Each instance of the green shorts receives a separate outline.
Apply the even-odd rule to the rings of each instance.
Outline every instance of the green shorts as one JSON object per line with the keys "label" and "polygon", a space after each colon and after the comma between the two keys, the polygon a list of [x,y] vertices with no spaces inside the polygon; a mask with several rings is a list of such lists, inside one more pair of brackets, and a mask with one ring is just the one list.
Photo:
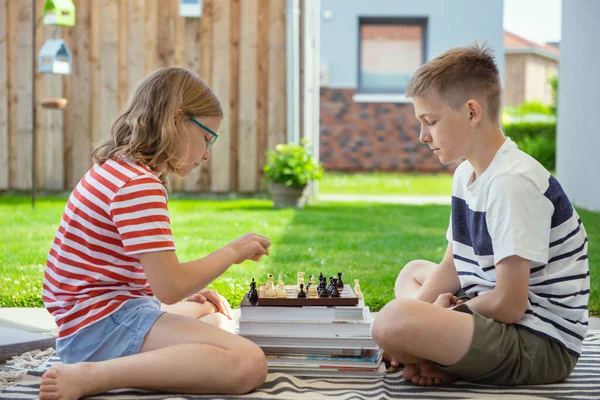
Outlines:
{"label": "green shorts", "polygon": [[568,377],[575,367],[578,357],[570,352],[562,345],[555,341],[514,325],[504,324],[483,316],[471,309],[465,303],[453,309],[458,311],[472,314],[474,319],[474,333],[471,345],[464,357],[456,364],[449,366],[439,366],[444,370],[469,382],[498,385],[526,385],[545,384],[563,381]]}

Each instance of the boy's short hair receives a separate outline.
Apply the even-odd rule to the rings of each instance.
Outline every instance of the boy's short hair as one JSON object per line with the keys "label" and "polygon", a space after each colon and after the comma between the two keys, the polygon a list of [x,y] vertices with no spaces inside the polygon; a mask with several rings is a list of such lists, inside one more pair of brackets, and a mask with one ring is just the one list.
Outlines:
{"label": "boy's short hair", "polygon": [[493,50],[484,43],[481,47],[476,43],[469,46],[453,48],[447,51],[420,67],[407,84],[406,97],[438,95],[453,109],[457,110],[469,99],[477,96],[484,99],[487,103],[487,111],[491,120],[496,121],[500,116],[501,96],[502,92],[499,73],[493,54]]}

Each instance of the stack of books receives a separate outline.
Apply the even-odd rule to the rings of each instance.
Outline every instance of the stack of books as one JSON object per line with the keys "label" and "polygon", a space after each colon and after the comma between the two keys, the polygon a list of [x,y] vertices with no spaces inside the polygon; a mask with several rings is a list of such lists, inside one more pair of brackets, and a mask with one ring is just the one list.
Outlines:
{"label": "stack of books", "polygon": [[385,374],[385,365],[382,361],[382,352],[371,338],[372,321],[369,310],[362,300],[355,306],[306,306],[300,307],[252,306],[246,297],[241,305],[241,313],[238,333],[260,346],[267,356],[269,372],[284,372],[295,376],[334,377],[378,377]]}

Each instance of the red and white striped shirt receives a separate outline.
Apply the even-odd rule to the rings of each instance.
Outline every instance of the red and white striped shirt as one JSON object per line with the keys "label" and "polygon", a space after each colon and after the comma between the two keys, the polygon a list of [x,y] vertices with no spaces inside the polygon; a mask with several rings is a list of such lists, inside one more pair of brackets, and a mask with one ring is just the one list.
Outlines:
{"label": "red and white striped shirt", "polygon": [[70,196],[48,256],[44,275],[43,298],[45,306],[54,317],[59,328],[59,339],[67,337],[116,311],[128,299],[153,295],[137,254],[165,250],[175,250],[171,232],[166,190],[155,173],[141,164],[125,160],[109,160],[101,165],[94,165],[80,181]]}

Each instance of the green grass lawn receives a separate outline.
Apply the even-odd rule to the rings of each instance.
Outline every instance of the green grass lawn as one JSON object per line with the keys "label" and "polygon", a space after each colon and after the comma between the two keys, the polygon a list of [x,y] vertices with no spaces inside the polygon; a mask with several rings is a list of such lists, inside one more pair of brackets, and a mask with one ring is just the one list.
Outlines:
{"label": "green grass lawn", "polygon": [[360,173],[346,174],[340,173],[326,172],[319,183],[319,192],[323,194],[358,194],[381,195],[447,195],[451,194],[452,186],[452,174],[411,174],[389,173]]}
{"label": "green grass lawn", "polygon": [[[263,283],[268,273],[281,274],[288,283],[294,283],[297,270],[304,271],[306,275],[323,273],[328,276],[341,271],[347,283],[359,278],[368,304],[375,311],[393,298],[393,287],[396,276],[406,262],[417,258],[440,260],[446,247],[445,233],[450,210],[449,206],[414,206],[383,204],[341,203],[318,203],[302,211],[273,209],[270,200],[209,201],[205,200],[178,199],[170,201],[172,225],[179,258],[183,261],[201,257],[249,231],[265,234],[272,239],[271,255],[258,263],[250,262],[234,266],[211,285],[230,300],[233,306],[238,305],[252,277]],[[46,255],[63,211],[65,198],[39,199],[35,210],[31,209],[29,199],[22,197],[0,197],[0,306],[41,306],[41,286]],[[600,242],[600,214],[579,210],[589,236],[592,283],[591,310],[597,314],[600,310],[600,284],[596,278],[600,269],[600,248],[595,245]]]}

